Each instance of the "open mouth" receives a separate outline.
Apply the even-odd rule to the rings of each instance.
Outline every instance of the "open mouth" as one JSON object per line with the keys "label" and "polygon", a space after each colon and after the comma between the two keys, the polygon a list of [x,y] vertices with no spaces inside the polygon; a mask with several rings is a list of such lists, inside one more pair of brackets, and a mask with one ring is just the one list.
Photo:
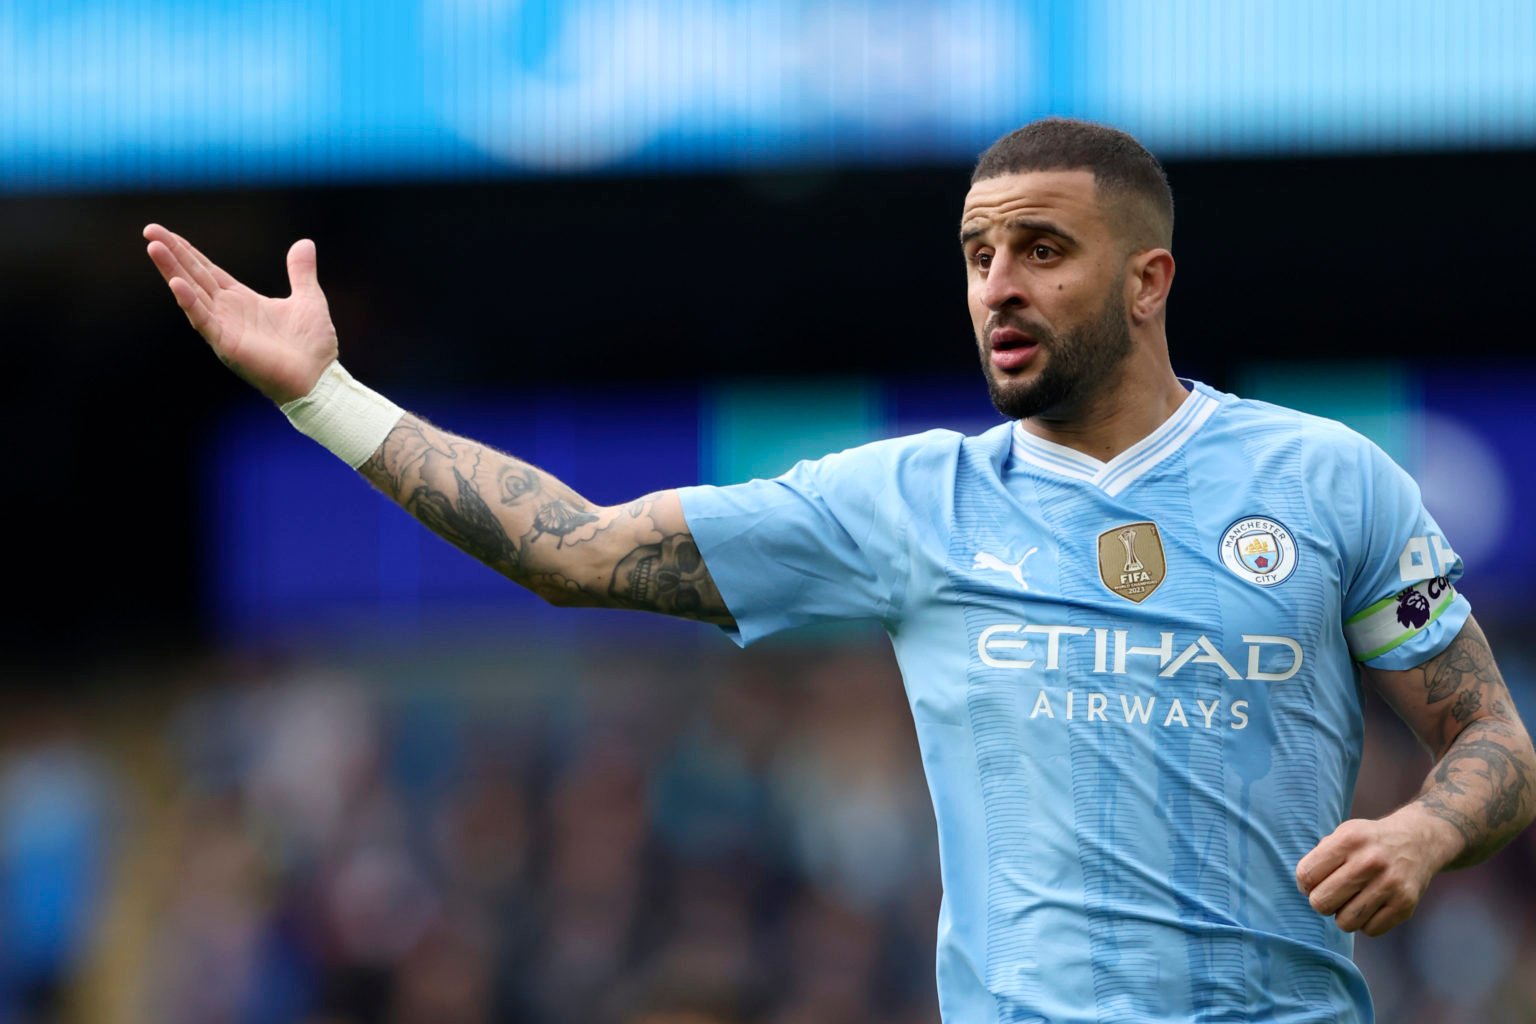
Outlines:
{"label": "open mouth", "polygon": [[1040,346],[1035,338],[1024,332],[1014,328],[998,328],[989,335],[989,358],[992,365],[1001,371],[1015,371],[1023,368],[1033,360]]}
{"label": "open mouth", "polygon": [[1008,327],[993,329],[989,336],[989,340],[993,351],[1008,351],[1024,347],[1033,347],[1038,344],[1033,336],[1016,328]]}

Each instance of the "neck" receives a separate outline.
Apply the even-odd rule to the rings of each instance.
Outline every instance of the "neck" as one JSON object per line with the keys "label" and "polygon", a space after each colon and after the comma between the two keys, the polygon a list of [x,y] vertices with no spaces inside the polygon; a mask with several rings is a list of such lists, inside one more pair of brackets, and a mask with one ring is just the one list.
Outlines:
{"label": "neck", "polygon": [[1059,408],[1022,420],[1023,429],[1036,436],[1074,449],[1102,462],[1107,462],[1150,434],[1170,418],[1190,394],[1164,361],[1154,373],[1145,374],[1137,367],[1127,365],[1116,380],[1069,408]]}

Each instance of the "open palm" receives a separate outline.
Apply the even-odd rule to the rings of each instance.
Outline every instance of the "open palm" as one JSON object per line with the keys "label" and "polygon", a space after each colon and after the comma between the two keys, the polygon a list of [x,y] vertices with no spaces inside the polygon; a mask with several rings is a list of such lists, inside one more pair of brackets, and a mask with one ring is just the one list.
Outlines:
{"label": "open palm", "polygon": [[292,295],[281,300],[258,294],[220,268],[179,235],[153,223],[144,229],[148,254],[190,322],[223,362],[271,399],[281,404],[307,395],[326,366],[337,357],[337,336],[317,277],[315,244],[307,239],[293,243],[286,258]]}

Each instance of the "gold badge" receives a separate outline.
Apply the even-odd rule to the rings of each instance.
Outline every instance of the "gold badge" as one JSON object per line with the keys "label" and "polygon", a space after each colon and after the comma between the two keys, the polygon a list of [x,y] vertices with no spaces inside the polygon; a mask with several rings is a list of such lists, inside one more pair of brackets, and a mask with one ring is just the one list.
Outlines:
{"label": "gold badge", "polygon": [[1098,536],[1098,555],[1101,578],[1108,589],[1128,600],[1139,604],[1151,595],[1166,578],[1166,560],[1158,529],[1153,522],[1140,522],[1113,527]]}

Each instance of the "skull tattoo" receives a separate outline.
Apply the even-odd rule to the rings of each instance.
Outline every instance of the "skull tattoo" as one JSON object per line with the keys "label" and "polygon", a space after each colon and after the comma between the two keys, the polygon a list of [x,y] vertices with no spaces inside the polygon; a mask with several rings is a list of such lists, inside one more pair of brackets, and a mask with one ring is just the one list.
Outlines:
{"label": "skull tattoo", "polygon": [[707,574],[699,551],[690,534],[682,533],[669,536],[659,543],[637,547],[616,566],[610,588],[610,594],[632,607],[651,609],[669,614],[696,614],[704,605]]}

